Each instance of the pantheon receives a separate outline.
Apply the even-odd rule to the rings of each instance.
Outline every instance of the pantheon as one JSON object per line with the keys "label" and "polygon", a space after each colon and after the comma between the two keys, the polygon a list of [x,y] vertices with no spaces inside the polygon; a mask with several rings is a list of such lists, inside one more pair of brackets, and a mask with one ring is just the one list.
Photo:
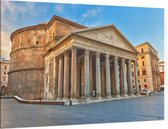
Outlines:
{"label": "pantheon", "polygon": [[[109,25],[94,27],[87,27],[58,16],[53,16],[49,22],[23,28],[17,30],[11,34],[12,47],[10,65],[9,78],[8,85],[10,93],[18,96],[24,99],[32,100],[36,100],[40,99],[50,101],[59,101],[76,103],[89,102],[100,100],[112,99],[123,97],[138,95],[139,88],[138,86],[137,57],[138,53],[134,47],[123,34],[119,31],[115,25]],[[135,88],[133,88],[132,79],[132,63],[134,67]]]}

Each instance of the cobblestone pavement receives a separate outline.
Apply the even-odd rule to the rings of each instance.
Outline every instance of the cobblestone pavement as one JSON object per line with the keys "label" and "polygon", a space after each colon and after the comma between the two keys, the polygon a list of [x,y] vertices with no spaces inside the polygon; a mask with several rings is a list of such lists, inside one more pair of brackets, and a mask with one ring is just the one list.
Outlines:
{"label": "cobblestone pavement", "polygon": [[159,93],[137,98],[126,99],[114,101],[95,103],[89,104],[85,104],[70,106],[43,105],[21,104],[13,99],[1,99],[1,127],[24,127],[47,126],[65,125],[82,124],[101,123],[122,122],[139,121],[160,120],[164,120],[164,92],[159,92]]}

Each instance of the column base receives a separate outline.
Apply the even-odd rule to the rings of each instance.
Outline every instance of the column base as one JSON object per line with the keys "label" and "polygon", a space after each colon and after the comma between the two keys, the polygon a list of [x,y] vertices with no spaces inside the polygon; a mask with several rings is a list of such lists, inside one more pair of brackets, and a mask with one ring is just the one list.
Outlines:
{"label": "column base", "polygon": [[103,98],[100,96],[96,98],[99,100]]}
{"label": "column base", "polygon": [[127,97],[128,95],[129,94],[124,94],[124,97]]}
{"label": "column base", "polygon": [[69,101],[69,98],[63,98],[63,101]]}
{"label": "column base", "polygon": [[137,92],[136,96],[140,96],[139,92],[138,94]]}
{"label": "column base", "polygon": [[86,100],[91,100],[91,98],[89,97],[87,97]]}
{"label": "column base", "polygon": [[105,98],[109,99],[112,99],[112,96],[108,96]]}
{"label": "column base", "polygon": [[132,94],[130,94],[131,97],[132,95],[132,97],[136,95]]}
{"label": "column base", "polygon": [[118,98],[122,96],[121,95],[117,95],[114,97]]}
{"label": "column base", "polygon": [[57,98],[56,101],[61,101],[63,99],[61,98]]}

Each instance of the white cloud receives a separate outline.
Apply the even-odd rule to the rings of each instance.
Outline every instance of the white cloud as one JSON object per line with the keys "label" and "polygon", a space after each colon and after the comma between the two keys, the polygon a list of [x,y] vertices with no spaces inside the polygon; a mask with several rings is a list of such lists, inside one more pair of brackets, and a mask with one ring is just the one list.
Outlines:
{"label": "white cloud", "polygon": [[90,27],[102,26],[102,22],[103,21],[99,20],[98,21],[90,23],[86,22],[84,24],[85,26]]}
{"label": "white cloud", "polygon": [[14,14],[19,14],[17,13],[23,14],[27,11],[29,10],[29,12],[32,8],[33,10],[33,4],[31,3],[25,3],[24,6],[18,6],[20,5],[13,3],[15,2],[6,1],[2,1],[1,5],[2,3],[1,8],[2,6],[1,10],[3,15],[7,10],[9,12],[7,13]]}
{"label": "white cloud", "polygon": [[56,12],[61,13],[64,11],[64,6],[60,4],[58,6],[57,4],[55,8]]}
{"label": "white cloud", "polygon": [[16,2],[8,1],[2,1],[1,4],[1,58],[3,57],[7,59],[9,59],[9,55],[11,51],[11,44],[12,44],[10,40],[10,36],[12,32],[21,27],[20,23],[19,25],[18,22],[18,21],[24,18],[28,13],[28,12],[33,14],[28,15],[35,15],[31,12],[34,10],[35,10],[34,5],[33,3],[25,3],[24,6],[20,6],[20,4]]}
{"label": "white cloud", "polygon": [[82,15],[83,18],[87,18],[97,16],[101,11],[101,9],[99,8],[95,8],[97,9],[91,9],[87,11],[87,12]]}
{"label": "white cloud", "polygon": [[9,33],[2,31],[1,32],[1,58],[4,58],[9,59],[9,55],[11,51],[11,43],[9,35],[11,35]]}

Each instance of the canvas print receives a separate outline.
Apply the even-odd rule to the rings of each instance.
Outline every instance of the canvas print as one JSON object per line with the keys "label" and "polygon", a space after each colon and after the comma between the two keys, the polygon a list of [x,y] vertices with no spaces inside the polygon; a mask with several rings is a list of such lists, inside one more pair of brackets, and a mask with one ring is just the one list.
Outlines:
{"label": "canvas print", "polygon": [[7,1],[1,1],[1,85],[0,89],[1,101],[1,128],[29,127],[50,126],[110,123],[127,122],[164,120],[164,24],[164,8],[153,8],[131,7],[95,5],[55,3]]}

